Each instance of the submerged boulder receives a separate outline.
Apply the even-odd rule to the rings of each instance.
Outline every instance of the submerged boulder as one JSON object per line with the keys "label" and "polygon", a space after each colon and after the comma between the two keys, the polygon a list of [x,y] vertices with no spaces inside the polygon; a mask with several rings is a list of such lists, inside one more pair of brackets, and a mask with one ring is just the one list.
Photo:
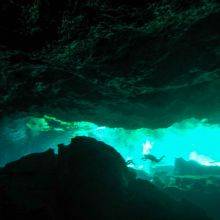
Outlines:
{"label": "submerged boulder", "polygon": [[[51,150],[41,153],[29,155],[24,157],[19,160],[9,164],[0,170],[0,218],[6,220],[14,218],[31,219],[92,219],[122,219],[177,220],[209,220],[204,211],[187,202],[176,201],[161,191],[148,181],[135,178],[135,174],[126,165],[126,163],[122,157],[114,148],[94,139],[86,137],[78,137],[73,139],[68,146],[60,145],[58,155],[54,154]],[[184,213],[187,208],[188,212]]]}
{"label": "submerged boulder", "polygon": [[220,175],[220,167],[218,166],[205,166],[195,161],[191,160],[187,161],[182,158],[177,158],[175,162],[175,168],[174,172],[178,175],[193,175],[197,176],[204,175]]}

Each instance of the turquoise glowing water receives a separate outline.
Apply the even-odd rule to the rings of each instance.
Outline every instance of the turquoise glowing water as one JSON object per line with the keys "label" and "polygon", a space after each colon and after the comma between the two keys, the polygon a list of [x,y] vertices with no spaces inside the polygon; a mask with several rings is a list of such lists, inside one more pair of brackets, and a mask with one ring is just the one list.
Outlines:
{"label": "turquoise glowing water", "polygon": [[80,135],[84,135],[93,137],[115,147],[123,156],[126,159],[133,159],[137,166],[144,166],[146,163],[141,160],[143,153],[144,144],[147,143],[151,145],[150,153],[158,157],[165,155],[165,159],[161,163],[165,165],[173,165],[176,157],[182,157],[185,159],[194,159],[204,163],[208,161],[216,162],[220,160],[220,127],[216,125],[210,125],[203,121],[199,121],[191,119],[183,122],[175,124],[169,128],[163,129],[151,130],[147,129],[127,130],[116,128],[116,129],[95,127],[92,129],[87,131],[83,128],[73,133],[73,136]]}
{"label": "turquoise glowing water", "polygon": [[[13,133],[8,132],[10,139],[14,139],[14,143],[18,142],[19,145],[22,139],[27,139],[24,145],[18,146],[21,148],[28,148],[26,149],[22,149],[16,148],[17,156],[21,156],[21,154],[45,150],[49,147],[56,149],[56,145],[59,143],[69,144],[71,138],[77,136],[82,135],[96,138],[114,147],[126,159],[133,159],[136,167],[147,169],[149,163],[142,160],[143,153],[147,152],[158,157],[165,155],[165,159],[161,163],[161,165],[173,165],[175,158],[182,157],[185,159],[194,159],[205,165],[219,165],[220,157],[220,125],[211,125],[205,120],[190,119],[174,124],[170,127],[161,129],[152,130],[144,128],[133,130],[128,130],[121,128],[110,128],[87,122],[65,122],[49,116],[45,116],[42,118],[32,118],[26,119],[23,123],[19,123]],[[35,145],[33,149],[29,146],[32,146]]]}
{"label": "turquoise glowing water", "polygon": [[165,158],[162,164],[171,165],[173,164],[176,157],[182,157],[188,160],[193,151],[201,160],[201,157],[210,157],[211,160],[216,161],[220,161],[220,126],[216,125],[210,125],[204,120],[198,121],[200,120],[191,119],[175,124],[168,128],[152,130],[144,128],[133,130],[128,130],[121,128],[111,128],[100,126],[87,122],[63,122],[52,117],[45,116],[45,129],[48,130],[53,129],[62,132],[67,132],[69,137],[66,138],[67,140],[72,137],[84,135],[85,136],[93,137],[106,143],[116,148],[122,155],[126,159],[133,159],[137,167],[138,166],[144,166],[145,162],[142,161],[143,149],[145,143],[151,143],[151,148],[149,153],[159,157],[165,154]]}

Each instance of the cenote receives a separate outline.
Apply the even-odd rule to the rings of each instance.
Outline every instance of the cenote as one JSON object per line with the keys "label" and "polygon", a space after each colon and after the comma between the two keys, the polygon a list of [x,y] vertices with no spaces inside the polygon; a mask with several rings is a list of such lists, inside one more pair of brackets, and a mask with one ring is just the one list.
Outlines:
{"label": "cenote", "polygon": [[215,0],[15,0],[0,0],[0,220],[20,219],[25,220],[178,220],[220,220],[220,32],[220,2]]}
{"label": "cenote", "polygon": [[62,143],[69,144],[72,137],[83,136],[92,137],[113,147],[122,155],[125,160],[133,160],[135,168],[147,171],[149,168],[149,163],[142,160],[143,155],[151,153],[157,157],[166,156],[159,165],[168,166],[173,166],[176,158],[182,158],[186,160],[193,160],[205,166],[220,166],[220,126],[216,124],[209,124],[207,120],[189,119],[174,124],[167,128],[152,129],[144,128],[129,130],[122,128],[111,128],[104,126],[100,126],[90,122],[66,122],[52,116],[45,115],[43,118],[31,117],[23,118],[12,120],[8,119],[2,124],[1,133],[1,165],[16,159],[27,154],[37,152],[41,152],[51,148],[57,152],[57,145]]}

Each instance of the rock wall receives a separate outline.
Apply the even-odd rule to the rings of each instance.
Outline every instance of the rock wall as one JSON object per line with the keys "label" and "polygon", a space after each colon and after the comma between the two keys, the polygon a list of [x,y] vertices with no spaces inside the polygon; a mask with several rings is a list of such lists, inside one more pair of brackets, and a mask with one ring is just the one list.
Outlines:
{"label": "rock wall", "polygon": [[51,0],[26,1],[16,0],[10,1],[2,0],[0,4],[0,28],[1,32],[0,41],[0,116],[23,112],[27,114],[36,115],[50,114],[65,120],[80,121],[88,121],[113,127],[135,128],[140,127],[156,128],[169,126],[174,122],[193,117],[200,118],[207,118],[212,122],[219,123],[219,105],[220,101],[219,88],[220,63],[219,54],[219,5],[217,1],[209,1],[203,0],[197,1],[189,0],[155,1],[139,0],[134,2],[129,0],[107,0],[103,1],[93,0],[80,1],[76,0],[64,1],[57,3]]}

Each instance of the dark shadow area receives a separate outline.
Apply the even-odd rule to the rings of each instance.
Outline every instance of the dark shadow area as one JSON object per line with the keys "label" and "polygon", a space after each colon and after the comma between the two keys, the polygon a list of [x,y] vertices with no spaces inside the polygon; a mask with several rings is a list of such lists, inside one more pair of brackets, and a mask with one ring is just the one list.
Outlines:
{"label": "dark shadow area", "polygon": [[186,200],[178,200],[171,197],[146,180],[136,179],[136,175],[134,171],[126,166],[126,163],[119,153],[111,147],[94,139],[86,137],[75,137],[69,146],[60,145],[58,155],[51,150],[41,153],[30,154],[14,162],[8,164],[0,170],[0,217],[2,220],[15,219],[63,219],[128,219],[169,220],[206,220],[210,219],[203,210],[197,207]]}

